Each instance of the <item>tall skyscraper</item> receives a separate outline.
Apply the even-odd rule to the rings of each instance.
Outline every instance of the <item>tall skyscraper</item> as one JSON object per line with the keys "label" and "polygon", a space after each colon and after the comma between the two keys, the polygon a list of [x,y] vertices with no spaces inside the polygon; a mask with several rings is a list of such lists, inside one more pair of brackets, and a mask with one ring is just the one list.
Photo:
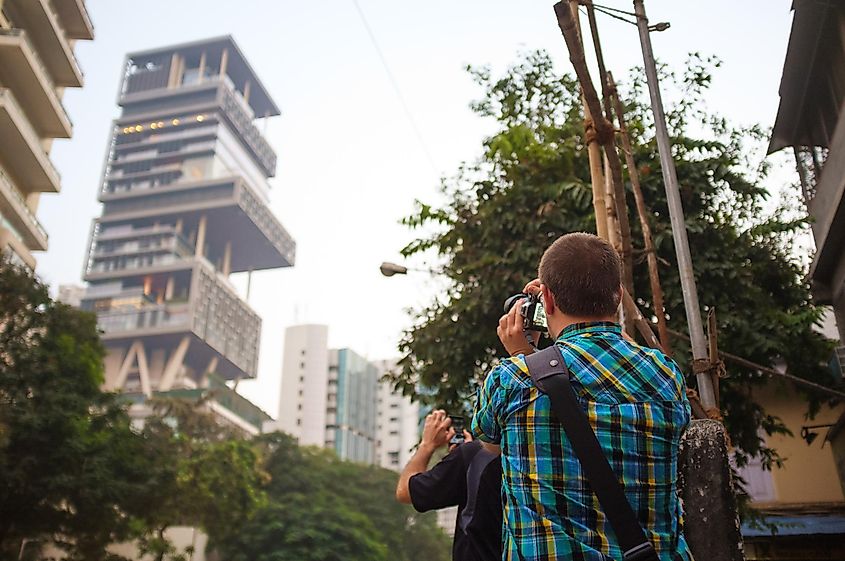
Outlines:
{"label": "tall skyscraper", "polygon": [[34,268],[36,262],[31,252],[47,250],[48,234],[36,216],[41,193],[59,193],[61,177],[48,156],[55,138],[71,138],[72,123],[61,100],[65,88],[83,86],[83,75],[73,50],[76,40],[93,40],[93,28],[83,0],[67,1],[35,0],[0,0],[0,249],[11,261]]}
{"label": "tall skyscraper", "polygon": [[[227,36],[128,54],[118,102],[123,112],[115,122],[98,199],[103,203],[103,215],[94,221],[84,275],[88,287],[81,307],[96,311],[107,349],[106,388],[147,396],[155,392],[194,390],[209,387],[225,388],[224,381],[255,377],[262,320],[234,289],[229,277],[233,273],[293,266],[296,244],[268,208],[269,177],[275,174],[276,155],[253,121],[279,115],[277,107],[231,37]],[[230,396],[236,408],[237,394]]]}

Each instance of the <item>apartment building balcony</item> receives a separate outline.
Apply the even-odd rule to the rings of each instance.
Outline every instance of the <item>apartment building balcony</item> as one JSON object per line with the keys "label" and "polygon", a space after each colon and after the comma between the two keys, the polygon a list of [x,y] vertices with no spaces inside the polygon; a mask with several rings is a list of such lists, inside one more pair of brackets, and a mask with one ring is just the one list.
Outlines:
{"label": "apartment building balcony", "polygon": [[6,10],[11,13],[13,25],[22,27],[27,29],[56,85],[66,87],[81,87],[83,83],[83,74],[68,39],[68,35],[61,23],[58,15],[49,0],[6,0],[5,5]]}
{"label": "apartment building balcony", "polygon": [[60,189],[60,176],[41,145],[40,139],[12,92],[7,88],[0,88],[0,161],[12,177],[25,177],[27,191],[48,192],[58,193]]}
{"label": "apartment building balcony", "polygon": [[261,319],[240,297],[228,281],[217,272],[209,262],[202,258],[195,258],[189,261],[192,268],[191,285],[187,300],[182,299],[106,311],[98,313],[98,324],[103,333],[103,341],[107,344],[137,339],[141,337],[171,337],[189,335],[204,345],[192,345],[193,353],[206,352],[205,363],[212,354],[220,358],[217,368],[217,373],[228,379],[239,377],[254,377],[256,373],[261,324]]}
{"label": "apartment building balcony", "polygon": [[0,170],[0,213],[8,220],[21,241],[31,250],[46,251],[48,244],[48,234],[35,215],[29,208],[20,192],[14,185],[1,167]]}
{"label": "apartment building balcony", "polygon": [[295,258],[295,242],[278,220],[243,179],[236,177],[226,177],[190,182],[176,183],[121,193],[100,196],[105,203],[105,214],[99,219],[100,223],[125,223],[144,219],[180,217],[187,222],[196,221],[203,215],[207,217],[209,226],[206,239],[210,246],[221,247],[231,242],[231,272],[268,269],[293,265]]}
{"label": "apartment building balcony", "polygon": [[85,4],[85,0],[53,0],[53,6],[65,31],[68,38],[78,40],[92,40],[94,37],[94,28]]}
{"label": "apartment building balcony", "polygon": [[72,133],[72,123],[55,90],[55,86],[45,65],[23,29],[0,29],[0,82],[13,91],[22,104],[27,116],[41,137],[54,138],[69,138]]}

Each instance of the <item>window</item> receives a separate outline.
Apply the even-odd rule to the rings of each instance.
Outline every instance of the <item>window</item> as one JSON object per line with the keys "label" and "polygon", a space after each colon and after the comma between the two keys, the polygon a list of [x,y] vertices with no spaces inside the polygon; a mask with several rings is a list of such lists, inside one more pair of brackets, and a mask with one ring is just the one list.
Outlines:
{"label": "window", "polygon": [[300,362],[300,369],[304,369],[305,368],[305,364],[304,362]]}
{"label": "window", "polygon": [[398,417],[392,417],[388,420],[391,422],[398,422]]}
{"label": "window", "polygon": [[298,393],[298,394],[301,398],[303,395],[303,390],[300,389]]}
{"label": "window", "polygon": [[392,409],[395,409],[399,407],[399,404],[397,403],[391,403],[389,407]]}
{"label": "window", "polygon": [[302,405],[301,403],[297,405],[297,408],[300,412],[302,409]]}
{"label": "window", "polygon": [[392,430],[394,431],[390,431],[389,434],[391,436],[396,436],[398,435],[398,431],[396,430]]}
{"label": "window", "polygon": [[297,426],[301,426],[301,421],[303,420],[299,419],[298,418],[296,422]]}
{"label": "window", "polygon": [[301,383],[304,382],[304,378],[305,380],[304,376],[301,376],[300,375],[299,380]]}

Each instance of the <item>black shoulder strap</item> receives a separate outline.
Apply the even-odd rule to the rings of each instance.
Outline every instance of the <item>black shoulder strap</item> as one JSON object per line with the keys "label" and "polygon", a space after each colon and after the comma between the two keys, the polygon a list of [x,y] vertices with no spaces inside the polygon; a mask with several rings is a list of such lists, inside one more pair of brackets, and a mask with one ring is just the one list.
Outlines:
{"label": "black shoulder strap", "polygon": [[[466,532],[473,518],[476,508],[477,499],[482,475],[487,466],[494,460],[499,460],[499,456],[487,450],[481,445],[469,460],[466,476],[466,490],[467,492],[466,503],[459,516],[459,522],[461,530]],[[470,443],[466,443],[459,446],[465,447]],[[464,460],[468,460],[465,455]]]}
{"label": "black shoulder strap", "polygon": [[625,495],[623,487],[614,473],[583,410],[577,400],[570,384],[569,373],[557,344],[524,357],[534,384],[549,397],[554,414],[562,425],[589,481],[611,525],[624,552],[624,561],[658,560],[656,553],[641,527]]}

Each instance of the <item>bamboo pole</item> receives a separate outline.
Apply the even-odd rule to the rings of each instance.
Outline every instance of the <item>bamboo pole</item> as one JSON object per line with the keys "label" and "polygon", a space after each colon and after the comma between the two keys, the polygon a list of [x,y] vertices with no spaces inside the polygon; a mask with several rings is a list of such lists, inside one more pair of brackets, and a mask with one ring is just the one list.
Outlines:
{"label": "bamboo pole", "polygon": [[615,195],[612,183],[611,172],[610,173],[607,157],[603,157],[604,164],[603,168],[604,176],[605,200],[607,210],[608,232],[609,241],[621,256],[622,249],[621,244],[621,231],[616,210]]}
{"label": "bamboo pole", "polygon": [[[601,159],[602,161],[601,150],[597,142],[591,110],[584,95],[582,87],[582,102],[584,113],[585,140],[588,153],[590,170],[594,212],[596,221],[596,231],[598,236],[605,240],[609,240],[608,229],[608,222],[604,183]],[[570,6],[571,14],[574,14],[576,42],[580,43],[580,25],[578,21],[578,5],[577,0],[570,0]]]}
{"label": "bamboo pole", "polygon": [[612,124],[604,117],[599,99],[588,70],[585,53],[578,28],[578,9],[577,0],[571,0],[571,6],[562,0],[554,6],[560,28],[567,45],[572,63],[581,86],[582,94],[592,120],[593,135],[588,128],[587,135],[589,141],[593,137],[604,149],[605,156],[607,157],[616,196],[616,206],[622,234],[623,285],[629,294],[633,297],[634,291],[632,261],[632,247],[630,241],[630,227],[627,219],[621,163],[616,149]]}
{"label": "bamboo pole", "polygon": [[619,127],[619,135],[621,139],[630,181],[634,195],[638,215],[642,231],[647,261],[654,313],[657,318],[657,327],[661,345],[665,353],[671,356],[671,340],[665,315],[663,293],[660,279],[657,256],[644,197],[639,180],[638,170],[634,158],[623,107],[612,74],[608,72],[609,93],[614,105]]}

